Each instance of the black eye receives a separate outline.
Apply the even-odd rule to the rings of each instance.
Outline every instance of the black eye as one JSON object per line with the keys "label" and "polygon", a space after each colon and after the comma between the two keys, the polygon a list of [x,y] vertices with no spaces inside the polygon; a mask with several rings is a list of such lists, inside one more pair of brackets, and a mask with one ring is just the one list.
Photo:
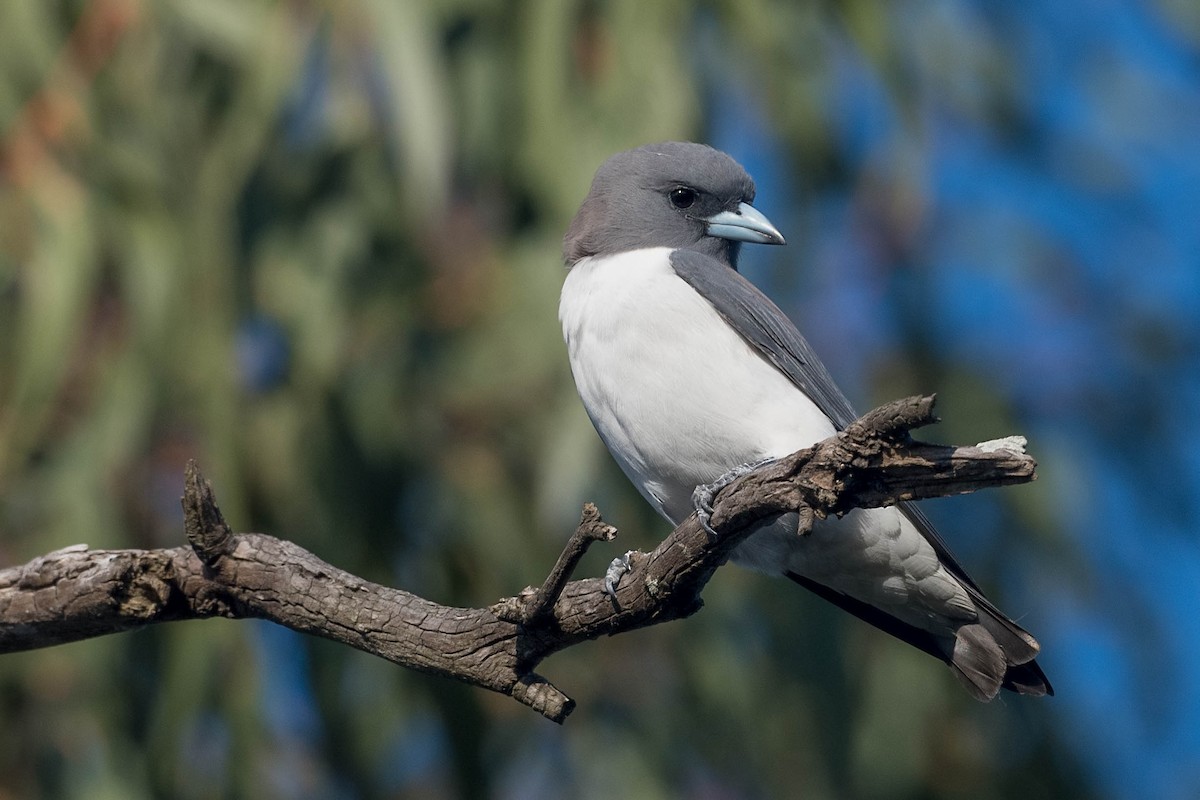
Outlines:
{"label": "black eye", "polygon": [[672,205],[678,209],[687,209],[691,207],[697,199],[698,195],[696,191],[688,187],[679,187],[672,190],[669,194],[669,198]]}

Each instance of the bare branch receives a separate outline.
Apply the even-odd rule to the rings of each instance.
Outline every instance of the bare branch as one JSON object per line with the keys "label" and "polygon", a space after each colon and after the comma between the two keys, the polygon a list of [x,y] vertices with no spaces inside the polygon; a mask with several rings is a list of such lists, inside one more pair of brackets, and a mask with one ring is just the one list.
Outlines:
{"label": "bare branch", "polygon": [[268,619],[296,630],[335,640],[403,666],[452,678],[506,694],[556,722],[562,722],[575,706],[569,697],[533,670],[549,655],[583,641],[685,617],[699,609],[701,592],[715,571],[762,519],[798,510],[804,527],[817,517],[907,500],[955,494],[1033,480],[1036,462],[1010,439],[974,447],[945,447],[912,441],[908,431],[935,421],[932,397],[914,397],[880,407],[825,441],[754,471],[722,490],[715,499],[711,524],[718,534],[715,540],[691,516],[650,553],[635,553],[614,599],[603,593],[600,579],[569,580],[581,557],[593,541],[609,541],[617,535],[591,504],[543,585],[487,608],[453,608],[399,590],[370,583],[328,564],[294,544],[264,534],[231,532],[195,463],[188,463],[183,501],[188,547],[157,550],[91,550],[81,545],[41,556],[22,566],[0,570],[0,653],[39,648],[168,621],[218,616]]}

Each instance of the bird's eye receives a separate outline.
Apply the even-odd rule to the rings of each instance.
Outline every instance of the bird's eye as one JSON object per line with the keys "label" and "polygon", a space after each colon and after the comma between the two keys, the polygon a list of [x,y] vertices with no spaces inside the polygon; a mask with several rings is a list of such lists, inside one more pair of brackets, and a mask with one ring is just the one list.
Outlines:
{"label": "bird's eye", "polygon": [[669,198],[672,205],[678,209],[688,209],[694,204],[698,196],[696,191],[688,187],[679,187],[672,190],[669,194]]}

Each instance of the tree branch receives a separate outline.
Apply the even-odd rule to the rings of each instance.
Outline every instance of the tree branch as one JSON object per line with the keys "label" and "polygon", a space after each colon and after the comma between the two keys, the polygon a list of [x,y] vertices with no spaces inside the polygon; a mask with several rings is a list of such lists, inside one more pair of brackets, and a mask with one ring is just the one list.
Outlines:
{"label": "tree branch", "polygon": [[401,590],[370,583],[326,563],[295,544],[259,533],[234,533],[224,521],[210,488],[193,462],[187,466],[183,501],[188,547],[154,550],[91,550],[81,544],[41,556],[24,565],[0,571],[0,653],[39,648],[175,620],[215,617],[268,619],[298,631],[335,640],[409,668],[445,676],[509,695],[554,721],[563,722],[575,702],[534,671],[545,657],[583,641],[689,616],[701,607],[700,593],[712,575],[762,519],[799,510],[804,528],[815,518],[907,500],[955,494],[1034,480],[1036,465],[1017,438],[971,447],[948,447],[915,442],[908,431],[935,421],[932,396],[899,400],[876,409],[828,439],[744,476],[716,495],[711,525],[719,535],[713,540],[692,515],[650,553],[632,553],[631,567],[613,598],[603,593],[600,579],[569,580],[581,556],[594,541],[610,541],[617,533],[589,503],[578,527],[543,585],[487,608],[449,608]]}

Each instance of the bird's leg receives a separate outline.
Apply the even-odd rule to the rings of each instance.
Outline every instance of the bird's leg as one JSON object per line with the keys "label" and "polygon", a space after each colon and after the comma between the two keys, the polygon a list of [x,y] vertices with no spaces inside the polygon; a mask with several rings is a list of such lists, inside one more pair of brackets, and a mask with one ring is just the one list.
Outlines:
{"label": "bird's leg", "polygon": [[709,525],[713,510],[712,503],[718,493],[724,488],[743,476],[752,472],[760,467],[776,460],[775,458],[767,457],[754,462],[744,463],[734,467],[708,484],[701,484],[695,487],[692,497],[692,502],[700,524],[713,540],[717,539],[717,532]]}
{"label": "bird's leg", "polygon": [[635,551],[629,550],[622,556],[613,559],[605,573],[603,588],[605,594],[615,599],[616,595],[616,590],[621,578],[630,571],[631,567],[630,558]]}

